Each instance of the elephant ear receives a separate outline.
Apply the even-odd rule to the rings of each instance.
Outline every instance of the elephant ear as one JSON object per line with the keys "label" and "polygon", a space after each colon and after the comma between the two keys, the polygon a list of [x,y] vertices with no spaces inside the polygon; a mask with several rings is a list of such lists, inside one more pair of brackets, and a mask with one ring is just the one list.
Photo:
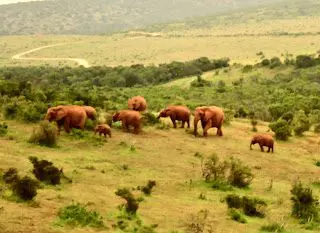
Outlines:
{"label": "elephant ear", "polygon": [[196,113],[201,117],[205,116],[205,112],[204,109],[198,109]]}
{"label": "elephant ear", "polygon": [[58,107],[54,110],[56,115],[56,120],[59,120],[65,117],[66,117],[67,113],[65,109],[61,107]]}

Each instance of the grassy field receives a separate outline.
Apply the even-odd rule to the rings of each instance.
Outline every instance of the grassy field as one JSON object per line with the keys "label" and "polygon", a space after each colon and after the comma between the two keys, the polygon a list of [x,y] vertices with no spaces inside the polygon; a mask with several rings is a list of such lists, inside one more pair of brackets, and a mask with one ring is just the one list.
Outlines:
{"label": "grassy field", "polygon": [[[203,209],[209,209],[209,219],[216,232],[258,232],[261,226],[273,222],[284,224],[287,231],[292,233],[309,232],[290,217],[291,206],[290,195],[291,184],[299,178],[306,183],[319,182],[320,173],[319,168],[315,166],[315,161],[320,159],[320,137],[308,132],[303,138],[293,138],[287,143],[276,142],[274,154],[261,153],[256,145],[253,151],[249,151],[249,142],[252,134],[249,122],[244,120],[233,121],[231,126],[224,127],[224,137],[216,137],[214,129],[210,131],[211,136],[205,139],[201,137],[197,138],[187,133],[182,129],[159,130],[152,127],[146,127],[141,135],[135,135],[124,133],[119,130],[114,130],[114,137],[108,140],[100,146],[95,145],[84,139],[75,139],[63,133],[59,141],[59,147],[50,149],[32,145],[26,142],[33,129],[33,125],[27,125],[9,121],[9,134],[13,140],[1,139],[0,158],[0,169],[4,170],[10,167],[17,167],[21,174],[31,174],[31,164],[28,160],[28,156],[37,156],[42,159],[47,159],[59,167],[63,167],[65,174],[73,179],[73,183],[60,185],[54,188],[47,186],[39,190],[34,204],[17,203],[0,199],[0,227],[2,233],[32,232],[51,233],[66,232],[97,232],[90,228],[67,228],[59,227],[54,224],[57,220],[57,213],[59,209],[76,201],[84,204],[89,203],[89,208],[98,211],[103,217],[108,228],[115,222],[114,216],[117,211],[117,207],[122,201],[113,193],[120,187],[134,187],[145,184],[150,178],[156,180],[157,184],[152,195],[146,198],[141,204],[138,213],[146,224],[158,224],[157,232],[164,233],[175,231],[183,233],[184,223],[188,221],[190,214],[194,214]],[[215,152],[221,158],[226,158],[232,156],[240,159],[252,168],[255,177],[249,189],[242,190],[238,189],[232,192],[214,191],[202,181],[200,163],[200,159],[193,155],[197,152],[203,153],[206,157]],[[226,204],[220,201],[228,194],[235,193],[263,198],[268,204],[267,215],[266,219],[249,218],[248,224],[240,224],[228,219]],[[267,132],[266,123],[259,122],[258,128],[259,132]],[[198,199],[201,192],[206,196],[206,200]],[[320,194],[319,188],[314,187],[315,194]],[[124,164],[128,165],[128,171],[121,168]],[[272,179],[274,188],[268,190]]]}

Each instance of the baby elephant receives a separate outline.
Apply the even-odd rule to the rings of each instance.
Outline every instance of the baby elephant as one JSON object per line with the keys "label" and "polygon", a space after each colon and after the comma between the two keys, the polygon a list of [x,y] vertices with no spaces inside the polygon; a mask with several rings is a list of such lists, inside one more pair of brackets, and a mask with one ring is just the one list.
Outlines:
{"label": "baby elephant", "polygon": [[165,109],[161,111],[158,117],[158,119],[162,117],[170,117],[170,118],[175,129],[177,127],[176,122],[177,121],[175,120],[183,122],[182,123],[181,129],[182,127],[183,129],[186,122],[189,129],[190,127],[190,111],[187,107],[183,106],[170,106]]}
{"label": "baby elephant", "polygon": [[105,124],[101,124],[96,126],[94,132],[95,130],[95,135],[98,131],[99,135],[100,137],[103,134],[106,138],[106,134],[107,136],[108,134],[111,139],[111,129],[109,125]]}
{"label": "baby elephant", "polygon": [[251,151],[252,149],[252,145],[258,143],[260,147],[262,152],[264,152],[263,146],[268,147],[268,151],[266,152],[270,152],[270,148],[271,149],[273,154],[274,150],[274,141],[272,137],[272,136],[264,134],[257,134],[255,135],[254,135],[251,141],[250,148]]}

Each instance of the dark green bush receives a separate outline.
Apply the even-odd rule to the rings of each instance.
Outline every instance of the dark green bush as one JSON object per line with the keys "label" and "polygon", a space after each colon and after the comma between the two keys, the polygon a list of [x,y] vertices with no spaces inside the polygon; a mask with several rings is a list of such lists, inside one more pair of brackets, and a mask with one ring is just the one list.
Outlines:
{"label": "dark green bush", "polygon": [[287,121],[283,119],[278,119],[277,121],[269,124],[270,129],[274,132],[275,132],[275,135],[276,139],[285,141],[288,140],[288,137],[291,136],[291,130],[289,125]]}
{"label": "dark green bush", "polygon": [[119,189],[114,193],[118,196],[126,200],[126,204],[124,206],[127,213],[130,214],[135,215],[139,207],[139,203],[138,202],[134,197],[133,195],[128,189],[124,188],[123,189]]}
{"label": "dark green bush", "polygon": [[3,136],[5,136],[7,134],[8,130],[8,125],[5,123],[0,123],[0,137]]}
{"label": "dark green bush", "polygon": [[270,59],[270,68],[273,69],[274,68],[282,65],[282,63],[280,59],[281,58],[275,57],[274,57]]}
{"label": "dark green bush", "polygon": [[308,131],[311,125],[309,120],[307,116],[303,110],[299,110],[295,115],[293,121],[294,127],[293,129],[295,133],[295,135],[300,136],[304,133],[302,132]]}
{"label": "dark green bush", "polygon": [[152,191],[153,187],[157,186],[156,185],[156,182],[153,180],[149,180],[146,186],[138,187],[138,190],[140,190],[146,195],[150,195]]}
{"label": "dark green bush", "polygon": [[292,195],[291,200],[293,202],[292,211],[292,216],[302,220],[303,222],[316,221],[320,221],[320,217],[319,213],[320,211],[319,207],[318,200],[313,194],[313,193],[312,189],[308,187],[304,187],[302,183],[299,181],[295,183],[294,183],[292,188],[290,192],[291,192]]}
{"label": "dark green bush", "polygon": [[296,57],[296,67],[299,68],[306,68],[314,66],[316,63],[314,58],[310,56],[306,55],[300,55]]}
{"label": "dark green bush", "polygon": [[38,182],[35,180],[27,176],[25,176],[21,179],[19,179],[12,184],[12,189],[15,195],[16,195],[23,200],[32,200],[37,194]]}
{"label": "dark green bush", "polygon": [[53,164],[53,163],[46,160],[38,160],[38,158],[36,157],[32,157],[32,156],[28,158],[33,165],[33,168],[34,166],[33,172],[35,176],[38,180],[48,182],[48,183],[53,185],[60,184],[61,174],[62,176],[62,170],[60,170],[56,167]]}
{"label": "dark green bush", "polygon": [[148,113],[143,113],[142,116],[143,125],[154,125],[160,123],[160,121],[155,114],[151,113],[150,113],[146,112]]}
{"label": "dark green bush", "polygon": [[47,121],[43,121],[42,123],[41,121],[39,128],[34,130],[29,140],[27,141],[30,143],[38,144],[43,146],[52,147],[56,146],[57,142],[57,131],[56,127],[51,124]]}
{"label": "dark green bush", "polygon": [[216,154],[212,154],[205,162],[202,167],[202,175],[205,179],[207,181],[212,181],[221,180],[225,179],[225,178],[229,165],[226,161],[224,162],[219,162],[219,158]]}
{"label": "dark green bush", "polygon": [[234,186],[241,188],[244,188],[249,186],[254,177],[252,173],[250,168],[242,163],[241,161],[237,159],[231,158],[230,165],[230,169],[228,179],[229,183]]}
{"label": "dark green bush", "polygon": [[283,114],[281,118],[287,121],[289,124],[293,121],[294,115],[292,112],[287,112]]}
{"label": "dark green bush", "polygon": [[251,65],[246,65],[242,68],[242,72],[245,73],[251,72],[253,70],[253,66]]}
{"label": "dark green bush", "polygon": [[228,207],[228,208],[232,208],[239,209],[241,208],[243,204],[242,202],[242,198],[239,196],[235,194],[231,194],[227,195],[225,199],[227,203]]}
{"label": "dark green bush", "polygon": [[201,87],[210,86],[208,87],[212,86],[212,82],[205,80],[199,75],[196,80],[192,81],[190,85],[192,86],[190,87]]}
{"label": "dark green bush", "polygon": [[268,59],[264,59],[261,61],[261,65],[264,66],[269,66],[270,64],[270,60]]}
{"label": "dark green bush", "polygon": [[320,167],[320,160],[319,160],[314,164],[319,167]]}
{"label": "dark green bush", "polygon": [[316,133],[320,133],[320,124],[316,124],[314,127],[314,132]]}
{"label": "dark green bush", "polygon": [[247,219],[243,216],[243,214],[240,210],[236,209],[229,209],[228,214],[231,218],[233,220],[243,224],[247,223]]}
{"label": "dark green bush", "polygon": [[248,116],[248,112],[242,107],[241,107],[236,111],[235,116],[237,118],[246,118]]}
{"label": "dark green bush", "polygon": [[6,171],[5,171],[2,177],[2,179],[3,179],[5,183],[10,184],[14,183],[15,182],[19,179],[18,172],[19,171],[15,168],[10,168]]}
{"label": "dark green bush", "polygon": [[58,212],[58,216],[61,222],[62,223],[68,225],[84,227],[88,226],[90,227],[101,228],[105,227],[104,222],[103,224],[103,219],[100,214],[95,211],[91,211],[87,210],[85,206],[80,204],[81,203],[74,203],[70,205],[63,208]]}

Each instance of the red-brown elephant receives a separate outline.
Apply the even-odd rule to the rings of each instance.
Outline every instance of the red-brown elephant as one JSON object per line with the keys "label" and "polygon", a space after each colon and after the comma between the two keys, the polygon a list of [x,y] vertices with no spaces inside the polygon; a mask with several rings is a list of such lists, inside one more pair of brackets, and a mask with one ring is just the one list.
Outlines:
{"label": "red-brown elephant", "polygon": [[190,111],[187,107],[183,106],[170,106],[165,109],[161,111],[158,117],[158,119],[161,117],[170,117],[171,120],[173,124],[174,128],[176,128],[176,120],[178,121],[182,121],[182,124],[181,129],[182,127],[183,129],[186,122],[189,129],[190,127]]}
{"label": "red-brown elephant", "polygon": [[90,106],[83,106],[84,109],[87,115],[88,119],[91,119],[93,121],[96,119],[97,113],[95,109],[96,108],[94,108]]}
{"label": "red-brown elephant", "polygon": [[74,128],[84,129],[85,122],[87,118],[87,114],[82,106],[70,105],[62,105],[60,106],[48,108],[45,120],[58,122],[57,123],[58,127],[58,134],[60,134],[60,130],[62,125],[63,125],[66,132],[70,133],[71,129]]}
{"label": "red-brown elephant", "polygon": [[129,127],[132,126],[134,127],[134,133],[137,134],[140,132],[141,126],[141,116],[139,112],[132,110],[122,110],[113,115],[113,122],[120,121],[122,122],[122,126],[124,130],[129,131]]}
{"label": "red-brown elephant", "polygon": [[144,97],[140,96],[135,96],[128,100],[128,108],[131,110],[133,110],[141,112],[145,111],[147,107],[147,103]]}
{"label": "red-brown elephant", "polygon": [[99,134],[100,137],[103,134],[106,138],[106,134],[107,136],[108,134],[111,139],[111,129],[109,125],[105,124],[101,124],[96,126],[94,131],[96,135],[97,131]]}
{"label": "red-brown elephant", "polygon": [[263,134],[257,134],[252,137],[250,146],[250,150],[252,150],[252,145],[258,143],[262,152],[264,152],[264,148],[262,147],[268,147],[268,151],[266,152],[270,152],[271,149],[272,153],[274,152],[274,141],[271,135]]}
{"label": "red-brown elephant", "polygon": [[217,129],[217,135],[219,136],[223,136],[222,127],[224,120],[224,113],[222,109],[218,107],[214,106],[205,106],[201,107],[197,107],[195,111],[194,124],[194,133],[195,137],[198,134],[197,129],[198,123],[200,119],[203,130],[203,135],[205,138],[208,134],[208,130],[211,128],[216,127]]}

